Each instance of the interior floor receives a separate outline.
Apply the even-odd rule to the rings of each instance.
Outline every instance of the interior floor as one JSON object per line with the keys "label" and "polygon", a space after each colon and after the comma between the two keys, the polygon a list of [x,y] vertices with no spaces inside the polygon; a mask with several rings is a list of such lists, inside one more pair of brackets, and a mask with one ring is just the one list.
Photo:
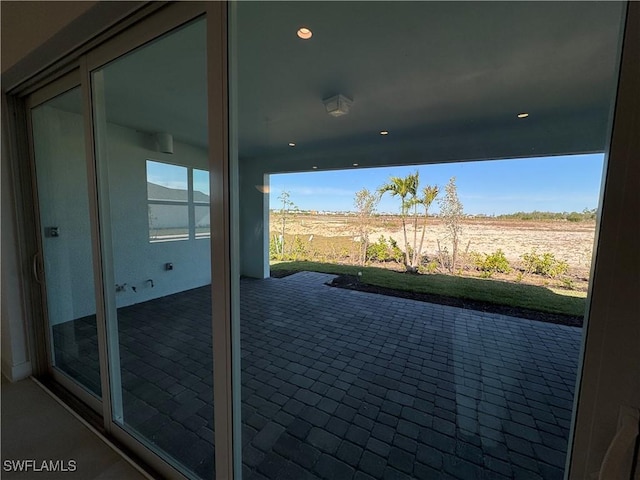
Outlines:
{"label": "interior floor", "polygon": [[[399,478],[530,478],[561,479],[563,474],[582,331],[576,328],[325,286],[333,275],[303,272],[282,279],[241,280],[242,432],[244,478],[334,478],[338,479]],[[212,478],[214,468],[210,286],[206,286],[118,310],[124,422],[128,429],[153,443],[203,478]],[[58,367],[79,378],[97,380],[97,349],[81,348],[71,351],[56,351]],[[95,319],[87,318],[54,327],[54,336],[74,334],[75,342],[59,341],[56,346],[95,344]]]}
{"label": "interior floor", "polygon": [[[106,479],[138,480],[149,478],[137,470],[106,444],[31,379],[27,379],[14,383],[6,382],[3,376],[2,383],[2,453],[3,467],[2,478],[21,480],[40,478],[55,479],[78,478],[97,480]],[[25,463],[18,465],[26,460],[35,460],[35,466],[29,466]],[[47,466],[43,467],[43,462],[47,462]]]}

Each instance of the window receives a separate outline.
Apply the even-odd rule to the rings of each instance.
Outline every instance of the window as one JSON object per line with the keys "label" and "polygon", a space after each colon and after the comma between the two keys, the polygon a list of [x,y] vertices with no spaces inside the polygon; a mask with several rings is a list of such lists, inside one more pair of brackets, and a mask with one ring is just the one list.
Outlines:
{"label": "window", "polygon": [[194,232],[195,238],[210,238],[210,221],[209,172],[204,170],[192,169],[192,176],[193,203],[194,213]]}
{"label": "window", "polygon": [[149,237],[150,242],[156,242],[193,239],[210,237],[210,221],[209,172],[193,168],[147,160],[147,189],[148,211]]}

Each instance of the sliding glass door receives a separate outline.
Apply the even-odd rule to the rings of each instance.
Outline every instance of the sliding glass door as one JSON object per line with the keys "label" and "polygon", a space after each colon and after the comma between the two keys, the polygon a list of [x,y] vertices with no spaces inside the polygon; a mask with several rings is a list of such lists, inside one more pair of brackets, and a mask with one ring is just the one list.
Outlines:
{"label": "sliding glass door", "polygon": [[39,258],[34,258],[34,273],[45,291],[50,365],[54,373],[73,382],[94,397],[101,398],[101,388],[97,333],[95,293],[86,162],[84,121],[80,87],[75,87],[31,109],[33,152],[35,168],[39,214],[42,272],[39,267]]}
{"label": "sliding glass door", "polygon": [[[79,56],[73,72],[37,90],[27,97],[39,233],[39,251],[33,258],[34,279],[42,285],[47,336],[38,348],[50,355],[47,370],[74,394],[103,414],[105,430],[131,449],[164,478],[197,478],[232,477],[229,366],[230,343],[225,333],[228,326],[229,290],[222,273],[228,266],[228,216],[226,112],[226,36],[223,4],[184,3],[152,7],[153,15],[142,15],[116,36]],[[218,425],[224,426],[217,442],[213,438]],[[217,396],[214,416],[214,382]],[[218,333],[214,350],[214,327]]]}
{"label": "sliding glass door", "polygon": [[211,479],[214,475],[213,364],[211,306],[211,251],[209,235],[209,168],[208,163],[206,63],[206,19],[198,19],[94,71],[91,76],[93,115],[101,221],[107,340],[110,368],[112,418],[115,423],[189,476]]}

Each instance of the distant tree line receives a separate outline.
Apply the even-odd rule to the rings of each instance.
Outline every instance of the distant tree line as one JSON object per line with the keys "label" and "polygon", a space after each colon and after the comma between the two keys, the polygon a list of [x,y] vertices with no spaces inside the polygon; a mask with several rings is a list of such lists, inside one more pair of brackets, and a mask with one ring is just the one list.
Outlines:
{"label": "distant tree line", "polygon": [[574,222],[591,221],[596,219],[597,209],[589,209],[585,208],[582,212],[545,212],[541,211],[525,212],[517,212],[510,214],[504,214],[496,216],[493,218],[513,220],[561,220]]}
{"label": "distant tree line", "polygon": [[[581,212],[545,212],[541,211],[523,212],[517,212],[509,214],[492,215],[482,214],[462,214],[462,218],[484,218],[505,220],[540,221],[551,220],[576,222],[589,221],[595,221],[598,209],[585,209]],[[293,209],[297,214],[308,215],[329,214],[339,216],[357,216],[361,215],[360,208],[356,206],[356,210],[346,211],[334,211],[328,212],[315,210]],[[390,217],[401,216],[401,214],[396,214],[371,211],[370,216],[375,218],[382,217]],[[270,213],[281,214],[284,209],[270,209]],[[441,212],[429,215],[438,218],[443,218],[444,216]],[[355,195],[361,194],[362,190]]]}

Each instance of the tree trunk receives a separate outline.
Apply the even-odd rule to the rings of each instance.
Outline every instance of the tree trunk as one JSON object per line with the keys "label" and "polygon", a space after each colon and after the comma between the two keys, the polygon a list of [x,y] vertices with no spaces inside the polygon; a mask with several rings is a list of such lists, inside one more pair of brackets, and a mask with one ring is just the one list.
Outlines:
{"label": "tree trunk", "polygon": [[455,274],[455,267],[457,258],[458,242],[457,234],[455,232],[452,239],[453,242],[452,249],[451,272],[453,274]]}
{"label": "tree trunk", "polygon": [[421,236],[419,250],[414,254],[418,256],[418,266],[419,266],[421,255],[422,250],[424,241],[427,222],[427,216],[425,212],[425,216]]}
{"label": "tree trunk", "polygon": [[438,240],[437,238],[438,256],[438,260],[442,269],[448,269],[448,267],[445,263],[445,260],[443,256],[439,238]]}
{"label": "tree trunk", "polygon": [[[402,219],[403,233],[404,238],[405,254],[405,266],[408,272],[409,270],[410,272],[410,261],[408,248],[408,244],[406,228],[406,216],[404,212],[401,218]],[[403,209],[404,211],[404,207],[403,205]]]}
{"label": "tree trunk", "polygon": [[363,266],[367,265],[366,264],[367,255],[368,245],[369,244],[368,239],[368,234],[367,237],[364,242],[363,246],[362,265]]}
{"label": "tree trunk", "polygon": [[286,218],[284,213],[283,211],[282,222],[282,232],[281,249],[281,253],[284,257],[285,243],[285,230]]}
{"label": "tree trunk", "polygon": [[416,271],[417,269],[417,265],[416,261],[417,255],[416,249],[417,245],[417,225],[418,221],[417,214],[417,205],[414,205],[414,215],[413,213],[414,220],[413,249],[412,261],[411,262],[412,271]]}
{"label": "tree trunk", "polygon": [[463,263],[461,268],[464,269],[466,268],[468,261],[468,253],[470,245],[471,240],[469,240],[465,249],[463,256]]}

